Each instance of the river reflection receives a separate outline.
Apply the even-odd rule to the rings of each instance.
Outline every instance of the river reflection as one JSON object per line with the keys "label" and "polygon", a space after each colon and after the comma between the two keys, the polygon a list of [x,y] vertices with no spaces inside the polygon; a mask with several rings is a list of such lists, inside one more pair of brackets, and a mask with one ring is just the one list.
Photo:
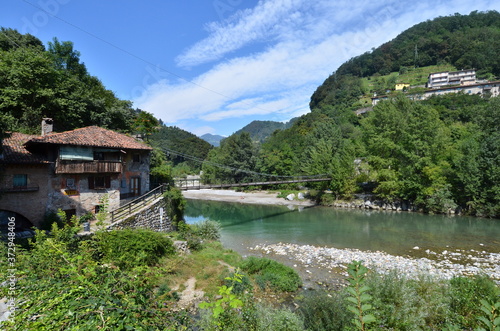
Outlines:
{"label": "river reflection", "polygon": [[222,225],[221,240],[225,246],[245,255],[247,248],[263,243],[290,243],[341,248],[353,248],[374,251],[383,251],[390,254],[420,256],[427,249],[437,252],[459,249],[500,253],[500,221],[468,217],[450,217],[439,215],[425,215],[416,213],[334,209],[326,207],[314,207],[291,210],[285,206],[254,205],[197,200],[188,200],[185,216],[187,222],[192,223],[205,219],[217,221]]}

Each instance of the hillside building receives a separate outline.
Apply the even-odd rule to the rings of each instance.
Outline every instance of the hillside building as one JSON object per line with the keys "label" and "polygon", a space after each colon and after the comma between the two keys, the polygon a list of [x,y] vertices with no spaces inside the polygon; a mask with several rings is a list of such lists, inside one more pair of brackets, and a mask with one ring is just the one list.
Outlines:
{"label": "hillside building", "polygon": [[475,69],[468,69],[468,70],[440,72],[434,73],[429,74],[428,78],[427,87],[430,88],[440,88],[445,86],[454,85],[468,85],[476,83],[476,73]]}
{"label": "hillside building", "polygon": [[402,91],[406,89],[410,88],[410,84],[408,83],[398,83],[396,84],[395,85],[395,90],[398,91]]}
{"label": "hillside building", "polygon": [[87,127],[60,133],[53,133],[51,119],[43,119],[41,136],[28,135],[16,132],[8,133],[3,142],[3,151],[0,157],[0,164],[3,168],[0,184],[0,221],[4,222],[2,215],[16,214],[16,226],[22,228],[33,226],[40,226],[46,213],[62,209],[69,216],[98,212],[103,196],[108,196],[108,210],[118,209],[121,199],[142,195],[149,190],[150,147],[126,135],[95,126]]}

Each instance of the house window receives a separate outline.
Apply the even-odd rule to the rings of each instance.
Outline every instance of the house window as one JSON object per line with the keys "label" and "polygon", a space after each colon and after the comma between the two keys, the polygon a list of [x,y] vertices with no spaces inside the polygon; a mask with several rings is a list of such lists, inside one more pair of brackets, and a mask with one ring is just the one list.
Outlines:
{"label": "house window", "polygon": [[66,187],[69,189],[74,189],[75,187],[75,179],[73,178],[67,178],[66,181]]}
{"label": "house window", "polygon": [[133,155],[133,162],[138,163],[140,162],[140,154],[136,153],[134,154]]}
{"label": "house window", "polygon": [[102,152],[94,152],[93,156],[94,155],[93,159],[94,157],[94,160],[100,160],[100,161],[104,160],[104,153]]}
{"label": "house window", "polygon": [[14,188],[23,187],[27,187],[28,183],[27,176],[28,178],[27,174],[15,174],[13,178],[13,186]]}
{"label": "house window", "polygon": [[111,188],[111,177],[109,176],[89,176],[88,179],[89,189],[100,189]]}

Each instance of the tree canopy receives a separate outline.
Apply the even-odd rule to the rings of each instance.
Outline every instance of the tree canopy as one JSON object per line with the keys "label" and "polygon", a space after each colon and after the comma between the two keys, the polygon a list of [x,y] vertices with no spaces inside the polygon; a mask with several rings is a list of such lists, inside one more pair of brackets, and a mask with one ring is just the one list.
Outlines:
{"label": "tree canopy", "polygon": [[53,118],[57,132],[91,125],[95,125],[124,132],[132,132],[132,120],[136,115],[131,102],[117,98],[113,92],[105,88],[98,78],[89,74],[84,63],[80,62],[80,53],[74,49],[73,43],[68,41],[61,42],[55,37],[46,50],[41,41],[29,34],[21,34],[15,30],[1,28],[0,33],[0,111],[3,121],[9,130],[30,133],[38,133],[41,119],[47,117]]}

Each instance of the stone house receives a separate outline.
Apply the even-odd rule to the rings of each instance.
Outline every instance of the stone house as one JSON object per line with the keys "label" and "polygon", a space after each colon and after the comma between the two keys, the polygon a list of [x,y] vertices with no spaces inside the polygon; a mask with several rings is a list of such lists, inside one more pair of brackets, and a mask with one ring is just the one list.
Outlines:
{"label": "stone house", "polygon": [[36,136],[9,132],[3,142],[3,151],[0,157],[0,164],[3,168],[0,177],[0,218],[15,214],[18,228],[25,228],[33,225],[40,226],[46,213],[62,209],[69,216],[75,215],[79,216],[99,211],[104,196],[108,196],[108,210],[119,208],[120,200],[141,195],[149,190],[150,147],[129,136],[95,126],[87,127],[60,133],[52,133],[50,121],[46,118],[42,124],[42,136]]}

